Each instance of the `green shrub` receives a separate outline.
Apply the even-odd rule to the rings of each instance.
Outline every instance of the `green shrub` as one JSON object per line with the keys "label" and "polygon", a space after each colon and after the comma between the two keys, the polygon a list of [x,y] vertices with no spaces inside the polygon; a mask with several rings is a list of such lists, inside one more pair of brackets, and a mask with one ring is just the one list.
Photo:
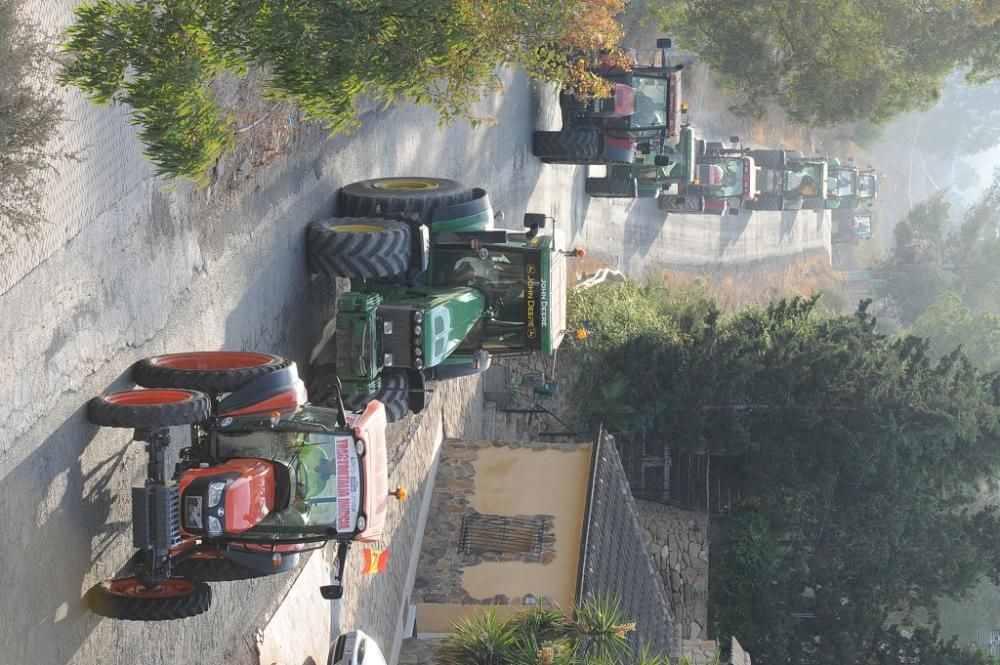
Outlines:
{"label": "green shrub", "polygon": [[198,178],[232,143],[235,129],[207,93],[208,85],[226,71],[258,67],[266,74],[266,95],[296,104],[334,133],[358,126],[355,96],[365,93],[382,106],[402,100],[434,106],[444,123],[460,117],[481,121],[471,110],[474,103],[501,84],[496,69],[506,63],[522,66],[534,78],[562,82],[584,95],[606,92],[607,83],[589,73],[570,53],[614,47],[622,33],[614,18],[626,0],[497,0],[486,3],[475,0],[302,0],[95,0],[79,7],[65,48],[75,57],[60,79],[83,89],[97,102],[130,104],[148,155],[164,175]]}

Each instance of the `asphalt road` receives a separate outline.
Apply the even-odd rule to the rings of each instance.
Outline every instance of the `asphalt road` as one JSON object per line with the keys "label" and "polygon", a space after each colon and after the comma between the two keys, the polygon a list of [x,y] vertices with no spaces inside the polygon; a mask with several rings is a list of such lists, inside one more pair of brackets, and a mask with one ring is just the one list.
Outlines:
{"label": "asphalt road", "polygon": [[4,663],[167,663],[220,662],[288,585],[282,579],[216,586],[213,607],[202,617],[156,625],[103,620],[88,612],[81,598],[92,583],[120,572],[131,555],[129,487],[141,481],[146,456],[127,432],[95,428],[84,419],[84,405],[92,395],[129,386],[125,371],[138,358],[169,351],[224,348],[257,349],[284,355],[303,364],[332,311],[337,285],[310,278],[304,267],[304,227],[309,221],[333,213],[336,188],[360,178],[395,175],[437,175],[487,187],[495,206],[507,211],[507,226],[516,226],[525,210],[548,213],[579,245],[635,275],[663,264],[691,265],[746,262],[828,244],[828,231],[814,213],[724,218],[665,216],[650,202],[594,202],[583,193],[583,168],[541,165],[529,152],[533,128],[552,126],[557,115],[552,90],[536,90],[519,74],[508,74],[507,92],[483,103],[482,112],[497,116],[499,125],[475,130],[463,123],[443,130],[429,110],[405,108],[365,113],[364,127],[353,136],[330,139],[318,128],[302,129],[288,153],[249,175],[237,191],[205,190],[157,181],[130,150],[136,146],[120,113],[78,104],[72,108],[80,114],[67,128],[81,144],[107,140],[114,151],[100,151],[53,182],[53,191],[74,182],[61,206],[73,215],[53,219],[45,250],[5,265],[0,295],[0,396],[6,408],[0,414],[0,511],[4,533],[0,578],[3,599],[0,632]]}

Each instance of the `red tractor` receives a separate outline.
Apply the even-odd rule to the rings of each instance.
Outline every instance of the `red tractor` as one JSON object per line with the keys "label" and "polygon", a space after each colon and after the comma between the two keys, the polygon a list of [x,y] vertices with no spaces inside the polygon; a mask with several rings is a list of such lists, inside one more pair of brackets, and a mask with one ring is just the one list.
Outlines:
{"label": "red tractor", "polygon": [[[145,486],[133,488],[133,543],[139,551],[133,575],[98,583],[87,595],[91,607],[97,614],[118,619],[161,620],[194,616],[208,609],[211,599],[210,581],[249,579],[295,569],[302,553],[338,541],[336,584],[321,589],[325,598],[339,598],[348,547],[352,541],[379,540],[390,496],[405,498],[405,489],[388,490],[385,409],[377,400],[358,413],[308,405],[306,391],[294,363],[269,354],[219,351],[170,354],[140,360],[132,368],[132,380],[143,388],[93,398],[88,405],[88,418],[97,425],[134,429],[134,440],[145,442],[148,458]],[[190,444],[182,449],[173,473],[168,474],[165,456],[174,426],[190,426]]]}

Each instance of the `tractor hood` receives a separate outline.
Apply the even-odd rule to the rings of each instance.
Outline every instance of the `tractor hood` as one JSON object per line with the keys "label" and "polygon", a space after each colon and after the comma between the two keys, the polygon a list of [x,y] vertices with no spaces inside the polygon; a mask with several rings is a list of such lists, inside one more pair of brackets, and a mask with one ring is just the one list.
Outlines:
{"label": "tractor hood", "polygon": [[423,349],[425,366],[432,367],[437,365],[454,352],[479,320],[484,310],[486,302],[484,295],[475,289],[464,287],[457,287],[440,294],[432,299],[424,314],[424,338]]}

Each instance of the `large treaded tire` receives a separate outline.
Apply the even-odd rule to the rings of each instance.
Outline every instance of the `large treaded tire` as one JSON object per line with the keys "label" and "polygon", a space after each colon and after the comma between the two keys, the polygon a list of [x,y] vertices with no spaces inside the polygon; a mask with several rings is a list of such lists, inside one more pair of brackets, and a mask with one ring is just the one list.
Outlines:
{"label": "large treaded tire", "polygon": [[[434,208],[468,202],[475,198],[475,189],[460,182],[443,178],[414,177],[412,178],[380,178],[361,181],[350,184],[342,188],[339,193],[338,214],[344,217],[384,217],[394,214],[417,214],[421,221],[426,221]],[[407,182],[429,185],[421,188],[405,188]],[[401,187],[397,189],[386,189],[387,185]]]}
{"label": "large treaded tire", "polygon": [[143,359],[135,363],[132,369],[132,379],[136,384],[149,388],[176,388],[201,391],[210,394],[229,393],[238,390],[254,379],[289,366],[290,361],[275,355],[251,352],[206,351],[189,353],[167,354]]}
{"label": "large treaded tire", "polygon": [[749,150],[748,156],[754,159],[755,167],[766,169],[779,171],[788,168],[786,151],[770,149]]}
{"label": "large treaded tire", "polygon": [[[359,279],[388,279],[404,274],[409,266],[411,252],[410,237],[410,228],[403,222],[373,218],[352,217],[348,218],[330,218],[310,223],[307,230],[307,249],[310,268],[315,272],[334,277],[338,276]],[[338,230],[346,227],[380,229],[367,232]]]}
{"label": "large treaded tire", "polygon": [[600,133],[595,130],[586,129],[582,130],[535,131],[533,135],[533,154],[540,158],[543,162],[565,164],[571,163],[586,164],[597,162],[601,155],[601,140]]}
{"label": "large treaded tire", "polygon": [[111,590],[115,584],[135,578],[123,578],[118,580],[109,580],[95,585],[88,593],[88,603],[93,611],[99,615],[115,619],[145,621],[155,621],[179,619],[195,616],[204,613],[211,605],[211,589],[207,583],[172,578],[166,582],[177,584],[183,583],[190,586],[190,592],[182,595],[174,595],[163,597],[155,597],[139,595],[129,596],[115,593]]}
{"label": "large treaded tire", "polygon": [[88,419],[94,424],[102,426],[141,429],[158,429],[167,427],[189,425],[204,421],[211,415],[211,401],[208,395],[196,391],[173,389],[169,390],[137,390],[120,392],[92,398],[89,402],[87,411]]}
{"label": "large treaded tire", "polygon": [[[657,203],[660,210],[670,213],[685,214],[694,214],[703,212],[704,204],[700,196],[692,196],[660,195],[658,199]],[[678,201],[683,198],[683,202]]]}
{"label": "large treaded tire", "polygon": [[637,184],[635,179],[587,177],[585,181],[585,192],[592,197],[607,198],[637,198]]}
{"label": "large treaded tire", "polygon": [[400,420],[409,414],[409,378],[405,372],[383,372],[380,389],[373,395],[345,395],[343,398],[345,409],[349,411],[362,411],[373,399],[382,402],[385,408],[388,422],[392,423]]}

